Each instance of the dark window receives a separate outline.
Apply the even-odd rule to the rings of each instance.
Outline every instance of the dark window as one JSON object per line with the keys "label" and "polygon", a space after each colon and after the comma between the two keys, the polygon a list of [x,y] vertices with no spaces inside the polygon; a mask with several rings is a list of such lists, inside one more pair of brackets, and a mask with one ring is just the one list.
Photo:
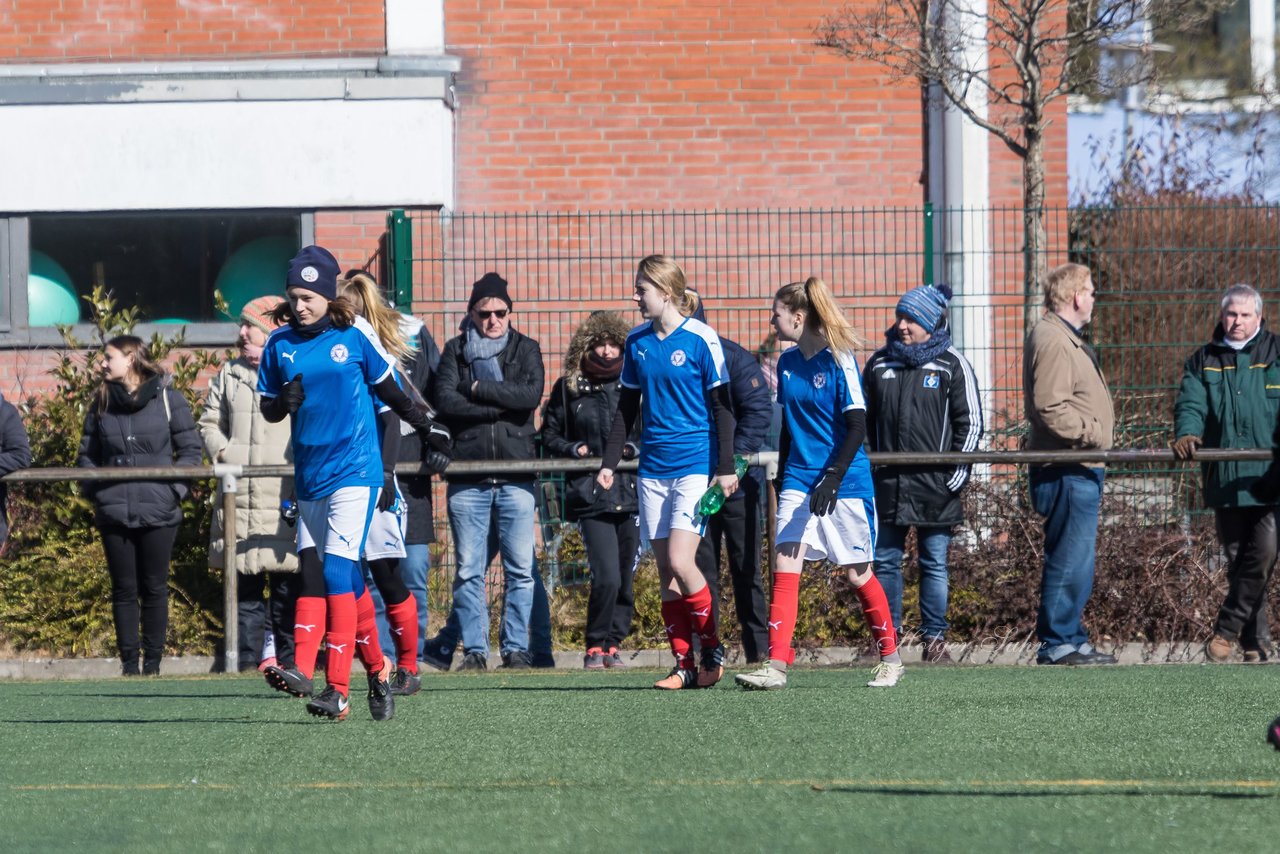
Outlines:
{"label": "dark window", "polygon": [[[238,316],[241,305],[259,295],[281,293],[286,263],[300,245],[301,219],[297,213],[160,212],[139,214],[100,214],[36,215],[30,217],[30,268],[28,326],[36,327],[87,321],[85,301],[79,298],[100,284],[112,291],[121,305],[138,305],[142,322],[222,323]],[[215,312],[214,288],[227,300],[230,317]]]}

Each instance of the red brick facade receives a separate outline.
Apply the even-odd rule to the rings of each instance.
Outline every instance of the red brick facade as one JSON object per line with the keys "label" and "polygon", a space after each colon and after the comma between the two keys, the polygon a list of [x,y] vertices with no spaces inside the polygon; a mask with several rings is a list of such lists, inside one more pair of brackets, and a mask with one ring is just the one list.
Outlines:
{"label": "red brick facade", "polygon": [[[456,82],[455,200],[461,212],[507,212],[919,207],[923,199],[920,101],[915,83],[889,81],[877,66],[840,58],[812,45],[814,25],[834,6],[812,0],[650,0],[642,4],[589,0],[444,0],[445,51],[463,60]],[[17,0],[0,6],[0,61],[14,63],[368,56],[385,52],[384,5],[379,0]],[[385,211],[319,212],[316,217],[316,241],[332,248],[344,266],[366,266],[376,255],[385,224]],[[992,205],[1020,206],[1020,163],[993,137],[990,148],[990,200]],[[1048,142],[1049,205],[1066,203],[1066,118],[1064,102],[1053,113]],[[43,356],[11,353],[0,357],[0,383],[6,392],[43,370]],[[420,282],[418,307],[440,309]]]}
{"label": "red brick facade", "polygon": [[380,0],[175,0],[12,0],[0,5],[0,59],[6,62],[192,60],[326,56],[377,55],[385,49],[384,3]]}

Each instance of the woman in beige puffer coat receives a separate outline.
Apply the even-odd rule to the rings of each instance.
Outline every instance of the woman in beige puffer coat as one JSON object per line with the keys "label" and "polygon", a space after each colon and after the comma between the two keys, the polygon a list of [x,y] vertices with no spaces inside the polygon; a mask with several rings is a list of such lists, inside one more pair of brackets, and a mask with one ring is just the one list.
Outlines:
{"label": "woman in beige puffer coat", "polygon": [[[240,479],[236,500],[236,568],[239,572],[238,607],[240,670],[246,670],[279,662],[283,666],[293,667],[294,575],[298,570],[294,528],[281,517],[281,501],[293,499],[293,477],[277,478],[257,477]],[[199,427],[210,459],[217,463],[248,465],[292,465],[289,421],[272,424],[262,415],[257,398],[258,359],[272,326],[270,311],[283,300],[275,296],[264,296],[247,303],[240,316],[240,356],[224,365],[211,380]],[[225,568],[224,520],[220,493],[212,522],[209,560],[211,567]],[[262,596],[270,584],[270,614]]]}

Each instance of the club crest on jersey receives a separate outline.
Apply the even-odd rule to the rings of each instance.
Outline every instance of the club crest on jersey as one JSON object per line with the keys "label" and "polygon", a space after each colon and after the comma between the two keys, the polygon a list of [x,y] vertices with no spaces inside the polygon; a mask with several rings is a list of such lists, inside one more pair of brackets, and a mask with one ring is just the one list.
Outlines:
{"label": "club crest on jersey", "polygon": [[923,381],[923,388],[936,389],[940,387],[940,378],[938,373],[930,372],[925,374]]}
{"label": "club crest on jersey", "polygon": [[348,360],[349,352],[346,346],[342,344],[335,344],[330,351],[330,356],[333,362],[341,364]]}
{"label": "club crest on jersey", "polygon": [[316,268],[312,266],[306,266],[300,271],[299,275],[305,282],[312,283],[318,280],[318,272]]}
{"label": "club crest on jersey", "polygon": [[683,350],[675,350],[671,355],[670,360],[672,365],[678,367],[683,365],[686,363],[687,357]]}
{"label": "club crest on jersey", "polygon": [[812,384],[815,389],[820,389],[825,386],[827,378],[825,374],[819,373],[814,376],[812,380]]}

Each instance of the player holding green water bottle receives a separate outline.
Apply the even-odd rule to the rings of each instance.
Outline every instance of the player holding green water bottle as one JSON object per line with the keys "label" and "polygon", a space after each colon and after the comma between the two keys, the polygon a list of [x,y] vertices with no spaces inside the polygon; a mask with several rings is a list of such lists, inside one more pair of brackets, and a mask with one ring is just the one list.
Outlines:
{"label": "player holding green water bottle", "polygon": [[[694,557],[707,522],[696,506],[712,479],[727,497],[739,487],[732,457],[733,420],[729,410],[724,357],[719,338],[711,328],[690,316],[697,307],[697,296],[687,290],[684,272],[671,258],[654,255],[640,261],[633,297],[647,322],[631,331],[624,346],[619,403],[596,480],[604,490],[611,488],[625,439],[638,414],[643,426],[638,483],[640,536],[652,546],[660,575],[662,615],[676,663],[671,673],[653,686],[665,690],[713,686],[722,678],[724,649],[718,637],[715,605]],[[691,646],[695,632],[701,644],[701,660],[695,672]]]}

